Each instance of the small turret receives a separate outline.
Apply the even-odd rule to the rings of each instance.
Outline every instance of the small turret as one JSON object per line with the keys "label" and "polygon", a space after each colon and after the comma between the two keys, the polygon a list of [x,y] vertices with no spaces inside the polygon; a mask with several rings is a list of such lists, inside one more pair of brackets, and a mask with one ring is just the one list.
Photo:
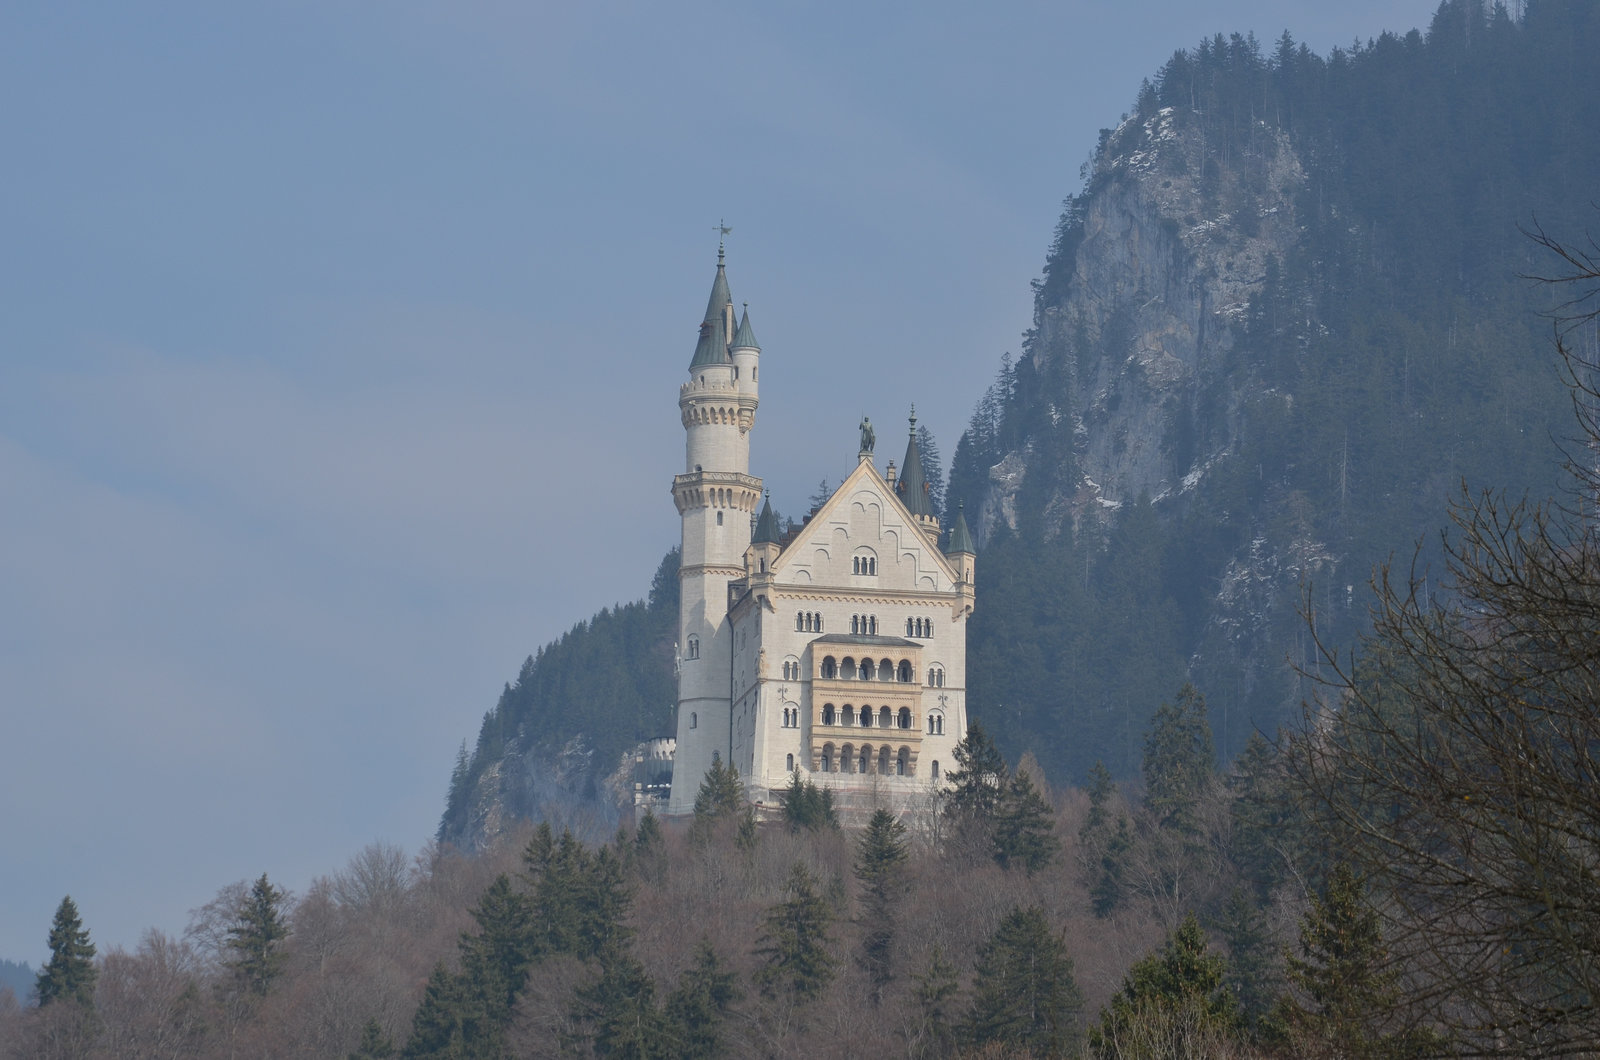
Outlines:
{"label": "small turret", "polygon": [[735,386],[742,395],[755,396],[757,392],[757,378],[761,350],[754,336],[750,321],[748,303],[745,303],[743,314],[728,350],[734,367],[733,373]]}
{"label": "small turret", "polygon": [[745,562],[747,575],[756,576],[768,574],[781,552],[781,536],[768,494],[755,526],[750,546],[746,550]]}
{"label": "small turret", "polygon": [[939,523],[933,511],[930,486],[926,479],[917,438],[914,405],[909,416],[910,432],[906,454],[897,480],[894,484],[895,491],[917,522],[919,528],[936,542],[939,534]]}
{"label": "small turret", "polygon": [[964,500],[959,506],[948,544],[944,552],[957,572],[957,588],[961,602],[958,609],[970,615],[975,603],[975,568],[976,552],[964,514]]}

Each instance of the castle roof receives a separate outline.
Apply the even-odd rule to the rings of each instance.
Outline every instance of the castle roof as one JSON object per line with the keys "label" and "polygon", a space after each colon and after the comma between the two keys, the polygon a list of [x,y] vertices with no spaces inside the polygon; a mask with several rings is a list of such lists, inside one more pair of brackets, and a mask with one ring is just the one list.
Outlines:
{"label": "castle roof", "polygon": [[899,477],[895,484],[895,490],[911,515],[932,519],[933,514],[930,488],[922,465],[916,432],[916,419],[913,406],[912,412],[909,418],[910,432],[906,454]]}
{"label": "castle roof", "polygon": [[723,256],[719,249],[719,259],[712,289],[705,316],[700,326],[697,344],[690,368],[716,364],[731,364],[726,325],[732,302],[726,277]]}
{"label": "castle roof", "polygon": [[751,348],[759,350],[759,345],[755,338],[749,321],[748,304],[745,304],[744,312],[731,345],[732,348]]}
{"label": "castle roof", "polygon": [[958,507],[958,511],[955,523],[951,532],[948,546],[945,550],[947,555],[962,553],[977,555],[964,515],[964,500]]}
{"label": "castle roof", "polygon": [[768,495],[758,518],[757,524],[752,539],[752,544],[761,543],[780,543],[780,537],[775,516],[770,503],[770,495]]}
{"label": "castle roof", "polygon": [[872,647],[923,648],[920,642],[892,636],[861,634],[841,634],[826,634],[813,639],[812,644],[839,644]]}

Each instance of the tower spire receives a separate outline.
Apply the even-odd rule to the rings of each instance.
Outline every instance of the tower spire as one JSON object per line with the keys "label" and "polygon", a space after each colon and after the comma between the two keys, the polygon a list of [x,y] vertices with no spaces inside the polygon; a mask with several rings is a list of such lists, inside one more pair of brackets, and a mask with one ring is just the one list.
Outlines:
{"label": "tower spire", "polygon": [[917,418],[913,404],[909,418],[909,435],[906,453],[895,488],[908,511],[920,521],[938,527],[932,507],[931,490],[927,481],[920,454],[916,431]]}

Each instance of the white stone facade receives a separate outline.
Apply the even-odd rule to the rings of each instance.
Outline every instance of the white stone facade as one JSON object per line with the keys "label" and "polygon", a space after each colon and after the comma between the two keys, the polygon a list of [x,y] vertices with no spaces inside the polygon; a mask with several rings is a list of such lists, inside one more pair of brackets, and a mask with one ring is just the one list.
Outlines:
{"label": "white stone facade", "polygon": [[[695,366],[679,397],[687,440],[686,471],[674,479],[673,494],[683,521],[677,742],[668,813],[689,813],[704,774],[718,758],[736,765],[751,801],[772,810],[794,774],[835,791],[836,803],[847,812],[882,805],[905,811],[925,804],[954,766],[953,751],[967,728],[965,673],[966,622],[974,607],[974,556],[969,551],[946,555],[938,549],[938,523],[911,513],[867,453],[828,501],[783,540],[750,542],[762,483],[748,474],[749,434],[754,425],[759,350],[752,345],[731,351],[732,364]],[[726,284],[720,265],[708,321]],[[731,302],[721,325],[733,335]]]}

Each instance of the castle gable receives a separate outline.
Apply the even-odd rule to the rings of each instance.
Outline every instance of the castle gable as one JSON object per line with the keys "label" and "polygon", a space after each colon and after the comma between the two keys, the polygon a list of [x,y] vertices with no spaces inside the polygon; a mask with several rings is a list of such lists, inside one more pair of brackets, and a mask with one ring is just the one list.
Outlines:
{"label": "castle gable", "polygon": [[946,558],[921,530],[891,487],[880,477],[871,461],[862,461],[781,553],[772,568],[776,583],[797,588],[810,585],[843,588],[855,586],[875,592],[955,592],[956,573]]}

